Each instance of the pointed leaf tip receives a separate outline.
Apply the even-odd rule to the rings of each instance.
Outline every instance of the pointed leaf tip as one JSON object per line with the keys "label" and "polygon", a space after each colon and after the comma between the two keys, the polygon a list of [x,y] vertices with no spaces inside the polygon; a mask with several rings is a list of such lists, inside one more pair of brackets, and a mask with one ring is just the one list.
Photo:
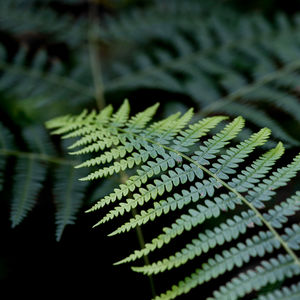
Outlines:
{"label": "pointed leaf tip", "polygon": [[102,223],[99,222],[95,224],[91,227],[94,228],[100,225]]}
{"label": "pointed leaf tip", "polygon": [[110,237],[113,236],[117,234],[117,230],[116,230],[112,232],[107,235],[108,236]]}

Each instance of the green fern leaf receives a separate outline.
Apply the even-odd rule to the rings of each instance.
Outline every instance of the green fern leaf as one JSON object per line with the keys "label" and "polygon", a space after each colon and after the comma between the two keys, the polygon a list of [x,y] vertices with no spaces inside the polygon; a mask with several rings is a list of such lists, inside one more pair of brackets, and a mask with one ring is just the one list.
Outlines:
{"label": "green fern leaf", "polygon": [[71,16],[65,15],[59,15],[53,10],[44,5],[38,9],[30,3],[31,1],[24,2],[16,0],[11,1],[5,1],[0,3],[0,17],[2,30],[16,34],[23,34],[27,32],[33,31],[38,29],[39,32],[49,35],[57,41],[66,42],[73,47],[80,45],[84,39],[87,28],[87,24],[85,20],[74,20]]}
{"label": "green fern leaf", "polygon": [[37,199],[38,194],[42,187],[42,184],[44,180],[46,175],[45,168],[42,164],[31,157],[27,159],[20,159],[17,163],[16,169],[16,173],[14,187],[14,195],[12,200],[11,209],[11,217],[12,226],[14,227],[19,224],[31,209],[34,205]]}
{"label": "green fern leaf", "polygon": [[[109,205],[113,206],[95,226],[135,210],[134,216],[109,235],[115,235],[157,220],[164,215],[171,216],[171,212],[186,209],[167,227],[163,227],[163,232],[139,249],[115,264],[134,261],[174,241],[176,237],[185,236],[185,232],[206,225],[206,221],[213,219],[213,226],[200,231],[197,237],[171,255],[155,262],[141,267],[132,267],[135,271],[147,274],[154,274],[182,266],[204,253],[210,258],[198,269],[156,299],[172,299],[235,268],[244,269],[254,256],[261,265],[250,271],[243,273],[220,289],[213,292],[214,298],[235,299],[239,296],[243,296],[253,290],[259,290],[267,284],[300,274],[300,262],[296,252],[299,248],[299,225],[290,223],[282,234],[279,230],[299,209],[299,192],[276,203],[277,190],[286,185],[300,170],[300,154],[295,156],[290,163],[276,168],[276,164],[285,151],[281,141],[275,147],[261,154],[257,148],[265,144],[270,136],[270,129],[264,128],[237,144],[235,139],[244,127],[244,119],[239,116],[218,132],[210,133],[211,129],[219,128],[226,119],[221,116],[205,118],[195,123],[188,124],[193,114],[191,110],[182,116],[175,114],[161,121],[148,125],[152,118],[157,107],[156,105],[133,117],[129,117],[129,102],[126,100],[117,112],[104,122],[97,125],[98,114],[92,117],[86,112],[79,116],[70,116],[50,121],[47,125],[56,134],[67,136],[78,136],[81,142],[75,141],[76,147],[81,147],[73,155],[93,153],[95,157],[89,158],[77,167],[98,167],[82,180],[87,181],[130,171],[131,175],[109,194],[96,203],[89,211],[95,211]],[[256,235],[252,235],[249,229],[257,226],[263,228]],[[267,253],[272,257],[267,261],[260,261]],[[241,242],[240,238],[246,234],[248,238]],[[225,246],[229,241],[232,245],[229,250]],[[210,257],[211,251],[216,249],[217,253]],[[285,254],[278,254],[279,250],[284,250]],[[255,276],[264,279],[258,282]]]}
{"label": "green fern leaf", "polygon": [[277,300],[281,299],[292,300],[296,300],[299,298],[300,294],[300,283],[296,284],[294,284],[289,287],[284,287],[280,289],[278,289],[272,292],[270,292],[257,298],[257,300]]}
{"label": "green fern leaf", "polygon": [[[159,46],[150,39],[147,44],[147,53],[129,55],[124,62],[116,62],[114,66],[117,71],[105,79],[106,90],[140,89],[144,88],[161,89],[186,95],[199,105],[201,116],[218,113],[234,116],[241,115],[258,127],[267,127],[271,129],[274,137],[294,146],[299,145],[299,138],[285,130],[289,127],[278,123],[271,114],[274,108],[282,112],[284,116],[290,117],[285,124],[292,122],[297,126],[299,119],[300,106],[295,93],[299,79],[300,56],[297,50],[299,25],[297,14],[291,20],[283,14],[279,14],[274,17],[281,20],[276,27],[258,13],[248,14],[247,18],[241,17],[221,5],[220,9],[207,10],[204,3],[198,3],[201,17],[193,12],[186,12],[178,2],[175,6],[181,12],[168,10],[168,6],[163,8],[163,12],[155,6],[149,16],[145,17],[143,11],[137,11],[134,15],[125,13],[118,19],[108,23],[106,34],[125,38],[129,43],[137,37],[138,47],[145,43],[145,38],[150,34],[153,39],[162,39],[164,46]],[[157,25],[163,27],[168,34],[163,34],[161,30],[145,30],[151,24],[152,29]],[[266,105],[271,111],[269,115],[266,109],[261,109]],[[178,73],[183,80],[178,79]],[[111,32],[109,23],[113,27]]]}
{"label": "green fern leaf", "polygon": [[238,297],[242,297],[256,288],[260,288],[266,285],[266,284],[275,282],[277,280],[282,280],[286,277],[291,277],[294,275],[300,275],[300,269],[298,265],[293,264],[293,260],[287,255],[279,255],[278,257],[262,262],[261,265],[257,266],[255,270],[250,270],[246,273],[242,273],[238,276],[233,279],[226,285],[220,288],[219,291],[215,292],[213,298],[208,298],[209,300],[216,299],[238,299]]}
{"label": "green fern leaf", "polygon": [[[253,182],[257,181],[255,174],[259,174],[260,179],[268,170],[268,166],[272,165],[282,154],[282,145],[279,143],[277,147],[269,151],[260,158],[253,162],[254,169],[248,168],[247,171],[251,170],[251,174],[255,175],[250,177],[244,170],[243,175],[238,175],[238,179],[234,178],[231,182],[241,190],[244,191],[246,187],[254,187]],[[276,206],[274,211],[272,208],[269,212],[264,214],[264,217],[275,227],[280,229],[282,222],[287,221],[286,215],[292,214],[299,208],[297,204],[299,193],[282,203],[283,206]],[[155,214],[157,218],[163,213],[168,213],[169,209],[166,207],[167,201],[160,201],[160,203],[155,205],[155,209],[150,209],[146,212],[142,211],[140,215],[137,215],[127,223],[123,225],[113,232],[111,235],[123,232],[138,225],[145,223],[145,218],[149,221],[155,219]],[[258,225],[263,225],[257,219],[252,217],[251,210],[247,214],[243,211],[241,216],[236,215],[239,221],[235,225],[235,220],[227,220],[230,222],[231,226],[236,225],[237,229],[235,232],[236,238],[238,235],[238,230],[244,233],[244,230],[248,224],[254,223]],[[128,262],[136,259],[154,250],[157,243],[157,239],[154,239],[151,244],[147,243],[144,249],[138,250],[120,262]],[[218,242],[218,233],[223,242],[224,238],[219,229],[215,227],[216,236],[210,234],[211,244],[214,240]],[[200,217],[198,222],[192,222],[194,227],[204,220]],[[222,230],[227,230],[227,224],[220,224]],[[201,255],[201,248],[197,242],[197,247],[196,251]],[[170,205],[170,209],[175,209],[176,205]],[[188,250],[181,250],[188,256]],[[227,235],[226,240],[231,239],[231,235]],[[226,206],[221,207],[224,210],[228,210]],[[203,243],[203,235],[200,236],[201,240]],[[204,249],[208,250],[207,246],[204,246]],[[245,177],[245,172],[249,176]],[[177,259],[177,254],[173,256]],[[163,245],[160,241],[160,247]],[[167,263],[164,267],[168,267]],[[172,238],[176,237],[173,234]],[[244,224],[241,223],[243,219]],[[170,239],[166,241],[170,242]]]}
{"label": "green fern leaf", "polygon": [[85,189],[86,188],[86,184],[82,182],[78,183],[78,179],[80,176],[80,172],[76,172],[73,166],[63,166],[58,168],[55,174],[54,193],[55,200],[56,206],[56,240],[59,241],[60,240],[64,230],[67,225],[74,224],[76,217],[76,215],[81,207]]}
{"label": "green fern leaf", "polygon": [[[60,61],[51,62],[49,67],[49,58],[45,50],[38,51],[32,60],[28,64],[27,59],[29,50],[23,46],[13,59],[15,60],[9,60],[9,55],[2,45],[0,45],[0,60],[1,58],[0,69],[2,72],[0,78],[0,90],[5,91],[5,95],[19,99],[26,99],[26,104],[19,102],[18,105],[24,110],[28,110],[28,104],[37,111],[42,108],[49,107],[50,104],[63,98],[72,98],[76,104],[89,102],[93,97],[93,91],[90,85],[91,79],[89,71],[88,64],[84,64],[84,58],[80,57],[80,64],[76,65],[69,75],[65,68]],[[54,89],[56,92],[52,93]]]}

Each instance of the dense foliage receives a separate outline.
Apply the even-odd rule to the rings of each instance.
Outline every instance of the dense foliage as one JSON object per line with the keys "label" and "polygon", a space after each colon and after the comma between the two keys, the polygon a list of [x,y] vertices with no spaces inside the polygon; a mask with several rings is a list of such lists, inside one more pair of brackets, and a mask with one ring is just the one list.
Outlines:
{"label": "dense foliage", "polygon": [[[136,251],[135,234],[120,254],[118,264],[144,258],[145,265],[132,267],[136,271],[149,275],[153,297],[169,299],[188,292],[187,299],[197,298],[200,292],[203,297],[262,299],[295,299],[299,293],[298,275],[299,233],[299,181],[296,176],[299,169],[300,119],[299,81],[300,61],[300,13],[297,1],[289,7],[275,1],[255,1],[241,5],[240,1],[151,1],[12,0],[0,2],[0,193],[2,201],[1,218],[7,241],[25,245],[27,239],[13,240],[16,231],[23,237],[28,234],[27,225],[37,228],[43,219],[50,231],[47,243],[55,248],[54,238],[62,244],[69,234],[62,234],[68,228],[70,237],[89,232],[95,214],[83,214],[91,206],[103,216],[99,224],[113,219],[116,228],[107,223],[94,230],[97,238],[101,238],[100,228],[129,236],[131,229],[136,228],[139,244]],[[0,279],[13,280],[4,261],[7,253],[0,254]],[[44,124],[63,135],[65,140],[50,135]],[[149,293],[136,294],[137,299],[151,297]],[[166,288],[179,279],[183,279],[166,292]],[[129,104],[125,98],[129,99],[133,117],[129,118]],[[129,211],[131,218],[124,219]]]}
{"label": "dense foliage", "polygon": [[[219,247],[216,254],[177,285],[154,299],[172,299],[201,284],[232,270],[234,266],[240,267],[249,262],[252,257],[264,257],[266,253],[271,253],[275,256],[261,262],[252,272],[242,273],[232,279],[234,286],[229,282],[213,293],[213,299],[237,299],[253,290],[258,291],[267,284],[300,274],[300,261],[294,250],[300,250],[300,228],[297,223],[285,228],[282,236],[277,232],[299,208],[300,200],[300,191],[285,199],[274,201],[277,189],[287,184],[300,171],[300,153],[286,166],[272,170],[273,166],[283,153],[284,149],[281,143],[252,161],[249,157],[257,147],[265,144],[270,134],[270,129],[264,128],[231,148],[226,145],[238,135],[244,125],[244,118],[238,117],[209,139],[202,139],[226,117],[218,116],[205,118],[193,124],[188,125],[193,115],[192,109],[182,116],[176,114],[147,126],[158,106],[157,104],[129,119],[130,104],[126,100],[118,111],[112,115],[112,107],[108,106],[98,114],[94,111],[88,114],[85,110],[81,115],[60,117],[46,123],[48,128],[54,129],[53,134],[63,134],[64,138],[80,137],[68,149],[82,148],[70,154],[82,156],[93,152],[93,156],[76,167],[77,168],[97,166],[97,170],[80,179],[84,181],[93,180],[127,172],[137,166],[137,170],[128,178],[123,178],[123,182],[109,194],[97,202],[89,211],[99,210],[110,204],[116,204],[96,225],[102,224],[134,210],[134,216],[109,235],[115,235],[151,222],[158,222],[158,218],[188,206],[188,211],[178,215],[177,219],[167,227],[163,227],[163,233],[118,263],[134,261],[171,242],[176,250],[173,238],[184,236],[184,232],[198,227],[209,219],[214,218],[214,227],[200,231],[198,237],[170,256],[142,267],[134,267],[133,270],[147,274],[154,274],[183,265],[188,261],[218,246],[237,240],[233,247],[227,250]],[[246,230],[256,225],[268,228],[252,236]],[[282,247],[287,254],[275,254],[275,249]],[[240,242],[240,235],[248,233],[248,238],[244,242]],[[236,205],[243,205],[243,209],[237,209]],[[245,167],[240,167],[246,159]]]}

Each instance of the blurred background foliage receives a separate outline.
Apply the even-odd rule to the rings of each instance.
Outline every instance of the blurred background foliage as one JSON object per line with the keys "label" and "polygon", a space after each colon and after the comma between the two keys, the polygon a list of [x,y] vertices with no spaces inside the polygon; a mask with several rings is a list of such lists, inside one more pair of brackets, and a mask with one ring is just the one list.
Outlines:
{"label": "blurred background foliage", "polygon": [[[107,255],[116,250],[116,245],[105,239],[100,241],[98,235],[89,231],[92,223],[81,213],[119,181],[116,177],[102,183],[86,185],[77,181],[81,175],[72,168],[77,162],[71,157],[66,155],[66,145],[50,137],[44,128],[44,122],[55,116],[72,113],[79,113],[83,108],[97,109],[111,103],[117,106],[125,97],[129,99],[134,110],[138,111],[156,102],[161,102],[160,116],[194,107],[198,117],[217,114],[242,115],[246,118],[248,126],[245,134],[264,126],[272,128],[274,140],[282,140],[292,154],[299,150],[300,136],[300,12],[300,1],[260,0],[254,1],[224,0],[204,1],[156,0],[1,0],[0,5],[0,169],[1,223],[5,247],[0,250],[0,277],[4,283],[23,279],[27,274],[24,270],[32,269],[29,274],[36,279],[47,270],[56,283],[68,276],[75,280],[74,271],[91,272],[83,259],[74,262],[82,252],[85,259],[101,250],[101,255]],[[109,271],[112,260],[103,266],[108,274],[104,285],[117,276],[122,282],[122,266],[117,275],[116,271]],[[45,263],[40,253],[50,249],[50,259]],[[62,238],[66,225],[75,223],[66,233]],[[110,243],[106,254],[101,243]],[[131,295],[124,282],[122,287],[127,295]],[[135,274],[130,274],[132,281],[139,277]],[[148,289],[147,282],[141,288]],[[110,299],[118,294],[114,291]],[[88,258],[89,265],[94,260]]]}

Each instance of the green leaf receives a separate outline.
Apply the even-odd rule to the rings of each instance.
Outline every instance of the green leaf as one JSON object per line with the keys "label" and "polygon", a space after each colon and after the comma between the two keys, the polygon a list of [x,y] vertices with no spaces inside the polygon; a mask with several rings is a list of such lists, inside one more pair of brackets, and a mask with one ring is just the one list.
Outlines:
{"label": "green leaf", "polygon": [[28,213],[34,206],[36,204],[38,195],[42,187],[42,184],[45,179],[46,175],[46,166],[41,163],[32,157],[27,158],[29,159],[19,159],[17,163],[16,170],[16,175],[14,181],[14,185],[13,189],[14,193],[12,202],[11,207],[11,217],[12,227],[14,227],[21,223],[22,220],[26,217]]}
{"label": "green leaf", "polygon": [[83,182],[78,182],[78,178],[83,174],[74,170],[73,166],[65,166],[61,165],[57,170],[55,175],[54,190],[54,194],[56,206],[56,215],[55,213],[57,229],[56,230],[56,240],[59,241],[66,226],[70,224],[74,224],[77,214],[82,205],[84,194],[87,184]]}

